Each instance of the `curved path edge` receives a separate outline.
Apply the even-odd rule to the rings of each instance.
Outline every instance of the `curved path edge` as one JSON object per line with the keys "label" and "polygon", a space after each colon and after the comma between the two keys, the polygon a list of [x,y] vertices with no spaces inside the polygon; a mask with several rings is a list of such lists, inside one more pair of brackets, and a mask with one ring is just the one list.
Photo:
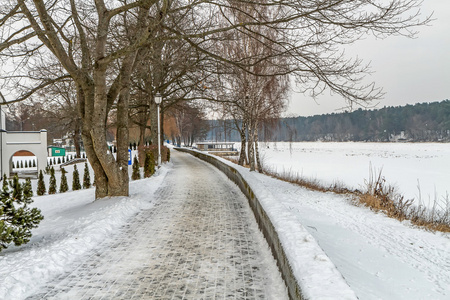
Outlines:
{"label": "curved path edge", "polygon": [[[314,250],[309,252],[313,253],[313,260],[317,260],[312,269],[307,271],[301,269],[312,267],[310,263],[300,266],[295,262],[291,262],[278,233],[269,215],[264,208],[252,187],[240,172],[234,167],[214,156],[194,150],[183,148],[173,148],[176,150],[188,153],[196,157],[213,165],[221,171],[238,186],[247,198],[257,221],[258,225],[271,249],[283,279],[285,281],[290,299],[329,299],[333,291],[338,291],[338,295],[334,294],[341,299],[358,299],[355,293],[349,286],[341,274],[332,263],[317,243],[311,240],[309,234],[305,237],[303,233],[307,232],[300,223],[294,224],[301,227],[302,235],[294,236],[289,237],[295,239],[292,243],[301,247],[296,240],[300,238],[309,244],[305,247],[311,247],[311,242],[317,246]],[[299,275],[299,273],[305,273],[305,276]],[[309,276],[312,272],[315,276]],[[286,247],[292,247],[291,244]]]}

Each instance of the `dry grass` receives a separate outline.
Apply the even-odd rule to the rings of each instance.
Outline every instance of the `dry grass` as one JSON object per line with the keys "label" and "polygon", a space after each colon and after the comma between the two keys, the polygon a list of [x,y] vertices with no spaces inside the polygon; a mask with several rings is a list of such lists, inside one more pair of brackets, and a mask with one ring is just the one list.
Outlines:
{"label": "dry grass", "polygon": [[[368,180],[365,184],[364,191],[346,188],[344,184],[337,182],[327,187],[317,179],[306,178],[300,174],[287,169],[280,172],[264,168],[264,174],[288,182],[316,191],[351,195],[354,200],[355,204],[362,204],[375,211],[383,212],[389,217],[397,219],[401,221],[408,220],[413,224],[431,231],[450,232],[450,201],[448,195],[440,201],[435,197],[434,204],[430,209],[423,205],[414,205],[414,199],[404,199],[404,197],[395,191],[395,188],[387,184],[385,179],[380,171],[377,176],[372,170]],[[229,158],[230,161],[237,163],[237,159]]]}
{"label": "dry grass", "polygon": [[[433,207],[429,208],[422,205],[414,205],[414,199],[405,200],[403,196],[395,192],[395,189],[387,184],[385,179],[382,175],[380,170],[378,176],[374,176],[373,171],[366,185],[366,191],[358,195],[359,202],[364,204],[374,210],[384,212],[387,216],[401,220],[399,221],[408,220],[413,224],[427,229],[433,231],[450,232],[450,208],[448,194],[441,202],[435,197]],[[445,205],[439,205],[439,203],[445,203]]]}

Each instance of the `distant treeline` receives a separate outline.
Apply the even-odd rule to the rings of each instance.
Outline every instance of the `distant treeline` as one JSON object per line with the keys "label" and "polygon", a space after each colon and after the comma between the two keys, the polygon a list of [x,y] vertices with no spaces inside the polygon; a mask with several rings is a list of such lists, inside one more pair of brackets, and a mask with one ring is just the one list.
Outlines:
{"label": "distant treeline", "polygon": [[[283,118],[278,120],[267,120],[262,126],[259,136],[260,141],[362,141],[378,142],[399,141],[424,142],[450,142],[450,100],[445,100],[441,102],[425,103],[394,107],[386,107],[375,110],[365,110],[361,109],[351,112],[336,113],[306,117]],[[218,140],[239,141],[239,137],[231,121],[215,120],[210,122],[210,130],[207,137],[208,140]]]}

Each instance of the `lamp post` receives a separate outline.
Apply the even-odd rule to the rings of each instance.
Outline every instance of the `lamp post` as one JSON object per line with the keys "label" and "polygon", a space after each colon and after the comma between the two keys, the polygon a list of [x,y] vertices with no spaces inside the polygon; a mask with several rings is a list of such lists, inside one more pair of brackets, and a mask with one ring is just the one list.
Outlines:
{"label": "lamp post", "polygon": [[161,147],[160,128],[160,105],[162,101],[162,97],[160,93],[157,93],[155,96],[154,100],[157,105],[157,121],[158,139],[158,166],[162,165],[161,164]]}

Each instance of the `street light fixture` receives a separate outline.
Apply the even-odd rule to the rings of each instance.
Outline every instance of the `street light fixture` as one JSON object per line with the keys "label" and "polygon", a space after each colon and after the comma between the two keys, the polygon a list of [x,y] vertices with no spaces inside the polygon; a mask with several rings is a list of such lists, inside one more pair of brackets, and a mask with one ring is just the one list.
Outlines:
{"label": "street light fixture", "polygon": [[154,100],[157,105],[157,121],[158,139],[158,168],[161,164],[161,147],[160,128],[160,105],[162,101],[162,97],[160,93],[157,93],[154,98]]}

